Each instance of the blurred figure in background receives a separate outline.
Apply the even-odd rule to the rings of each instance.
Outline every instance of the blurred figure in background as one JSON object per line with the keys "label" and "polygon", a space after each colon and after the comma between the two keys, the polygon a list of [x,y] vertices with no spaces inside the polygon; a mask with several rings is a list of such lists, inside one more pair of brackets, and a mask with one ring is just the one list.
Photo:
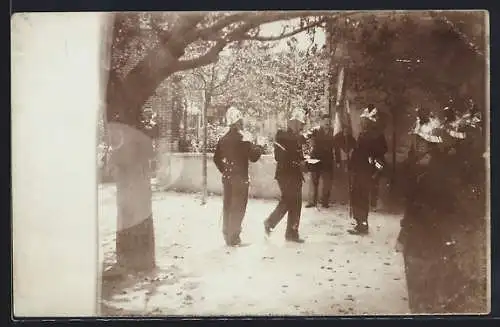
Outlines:
{"label": "blurred figure in background", "polygon": [[320,126],[309,131],[306,136],[312,143],[311,159],[316,159],[320,161],[309,166],[311,173],[311,200],[306,206],[306,208],[316,207],[318,200],[318,192],[320,179],[322,179],[323,185],[320,199],[322,207],[327,208],[329,207],[330,195],[332,184],[334,165],[334,160],[337,167],[339,167],[341,162],[340,148],[335,144],[334,139],[333,128],[331,128],[331,117],[327,114],[321,115],[321,121]]}
{"label": "blurred figure in background", "polygon": [[404,216],[401,222],[401,230],[398,238],[399,248],[403,252],[410,307],[412,313],[439,313],[448,312],[446,304],[458,290],[460,283],[458,276],[450,273],[456,271],[452,257],[452,243],[445,223],[453,212],[454,194],[447,185],[446,169],[448,170],[445,154],[442,150],[443,143],[441,123],[431,115],[430,111],[424,108],[417,111],[417,117],[416,126],[412,134],[412,140],[406,163],[409,173],[407,182],[408,186]]}

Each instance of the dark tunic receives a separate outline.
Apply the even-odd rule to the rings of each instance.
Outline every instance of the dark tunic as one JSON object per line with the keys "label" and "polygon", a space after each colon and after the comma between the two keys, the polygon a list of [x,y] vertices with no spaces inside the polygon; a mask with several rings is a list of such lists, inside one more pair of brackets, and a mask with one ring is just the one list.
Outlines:
{"label": "dark tunic", "polygon": [[321,170],[332,171],[333,167],[333,162],[340,163],[341,159],[340,150],[335,141],[333,133],[333,129],[327,130],[323,128],[319,128],[312,131],[311,136],[310,135],[313,145],[312,147],[311,158],[318,159],[321,161],[315,165],[317,169]]}
{"label": "dark tunic", "polygon": [[308,165],[308,169],[311,173],[312,200],[309,204],[316,205],[318,198],[318,191],[321,178],[323,181],[323,185],[321,197],[321,201],[325,207],[329,204],[330,196],[330,192],[332,187],[333,167],[333,162],[340,164],[341,160],[340,149],[336,143],[334,138],[333,129],[326,129],[322,127],[312,130],[309,136],[312,142],[311,158],[321,160],[317,163]]}
{"label": "dark tunic", "polygon": [[300,135],[295,134],[290,129],[286,130],[281,129],[276,133],[275,142],[279,144],[274,146],[274,154],[276,162],[277,162],[275,174],[275,179],[279,180],[285,179],[302,183],[303,179],[303,173],[300,165],[304,158],[302,150],[302,145],[306,140]]}
{"label": "dark tunic", "polygon": [[248,170],[249,166],[249,162],[255,162],[259,159],[263,152],[262,148],[249,142],[243,141],[243,137],[237,128],[232,128],[218,141],[214,155],[214,162],[218,170],[222,173],[223,191],[224,195],[223,202],[223,235],[228,245],[234,245],[240,242],[241,225],[245,214],[248,199],[249,179]]}

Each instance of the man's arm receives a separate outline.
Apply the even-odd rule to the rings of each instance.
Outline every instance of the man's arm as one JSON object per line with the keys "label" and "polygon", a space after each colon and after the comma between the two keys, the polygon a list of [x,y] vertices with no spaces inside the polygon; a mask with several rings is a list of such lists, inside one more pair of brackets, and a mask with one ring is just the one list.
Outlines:
{"label": "man's arm", "polygon": [[224,165],[222,161],[222,156],[220,144],[220,140],[219,140],[216,146],[216,147],[213,159],[216,166],[218,170],[222,173],[223,173],[224,167]]}
{"label": "man's arm", "polygon": [[274,151],[274,156],[276,161],[279,162],[287,161],[288,159],[288,154],[285,146],[285,139],[282,131],[278,131],[276,134],[275,138]]}
{"label": "man's arm", "polygon": [[384,135],[381,135],[380,138],[380,152],[379,154],[382,158],[388,151],[388,145],[386,139]]}
{"label": "man's arm", "polygon": [[341,162],[341,154],[340,147],[335,144],[333,144],[334,154],[336,164],[339,165]]}

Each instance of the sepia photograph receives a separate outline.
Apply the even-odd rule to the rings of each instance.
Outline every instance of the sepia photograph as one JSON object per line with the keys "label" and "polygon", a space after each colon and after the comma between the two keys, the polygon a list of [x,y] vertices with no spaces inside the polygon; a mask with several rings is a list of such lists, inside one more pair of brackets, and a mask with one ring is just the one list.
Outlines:
{"label": "sepia photograph", "polygon": [[[74,258],[74,287],[92,289],[95,298],[88,315],[105,317],[230,316],[353,316],[489,314],[490,302],[489,18],[487,10],[396,11],[251,11],[60,13],[25,13],[12,19],[13,112],[28,103],[37,86],[27,54],[42,48],[60,37],[61,51],[70,51],[73,64],[55,60],[56,46],[52,47],[53,68],[45,68],[46,83],[59,83],[58,92],[36,96],[69,98],[60,112],[77,127],[79,118],[70,114],[73,104],[92,119],[80,131],[93,142],[92,158],[82,159],[79,166],[94,185],[94,194],[88,195],[69,189],[59,191],[68,197],[93,198],[85,208],[95,214],[84,219],[93,221],[94,234],[77,233],[80,239],[87,238],[86,265]],[[28,298],[15,295],[27,289],[32,272],[26,254],[34,248],[32,239],[39,229],[20,223],[22,214],[33,215],[26,205],[28,189],[26,185],[14,201],[14,219],[14,305]],[[14,117],[13,149],[22,148],[29,131],[15,133],[15,127],[35,118],[17,112]],[[88,51],[94,57],[74,76],[58,79],[48,71],[83,63]],[[28,31],[51,22],[55,37],[44,26],[47,40]],[[65,243],[53,241],[52,252],[65,252]],[[12,160],[29,162],[28,151]],[[77,91],[88,104],[78,104]],[[12,177],[14,187],[24,179]],[[73,145],[66,156],[79,151]],[[90,70],[95,75],[82,82]],[[25,305],[22,314],[32,315]]]}

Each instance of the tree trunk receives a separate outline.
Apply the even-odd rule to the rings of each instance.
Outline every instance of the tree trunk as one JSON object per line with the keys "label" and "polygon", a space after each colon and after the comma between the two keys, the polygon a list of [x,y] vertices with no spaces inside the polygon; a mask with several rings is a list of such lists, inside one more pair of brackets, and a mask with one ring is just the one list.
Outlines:
{"label": "tree trunk", "polygon": [[208,195],[207,170],[207,147],[208,143],[207,118],[208,108],[210,104],[211,98],[209,93],[205,89],[204,94],[203,120],[203,145],[202,176],[203,180],[202,191],[202,205],[206,204],[206,200]]}
{"label": "tree trunk", "polygon": [[393,108],[392,111],[392,163],[392,169],[391,188],[393,191],[396,181],[396,163],[397,165],[396,158],[397,160],[396,154],[397,148],[397,143],[396,138],[397,132],[396,128],[397,128],[396,112],[396,108]]}
{"label": "tree trunk", "polygon": [[116,245],[117,262],[119,266],[132,270],[148,270],[155,267],[155,241],[152,210],[151,172],[149,166],[149,160],[154,153],[151,139],[145,133],[124,124],[112,123],[110,129],[114,139],[113,144],[115,148],[112,154],[117,192],[117,222]]}

